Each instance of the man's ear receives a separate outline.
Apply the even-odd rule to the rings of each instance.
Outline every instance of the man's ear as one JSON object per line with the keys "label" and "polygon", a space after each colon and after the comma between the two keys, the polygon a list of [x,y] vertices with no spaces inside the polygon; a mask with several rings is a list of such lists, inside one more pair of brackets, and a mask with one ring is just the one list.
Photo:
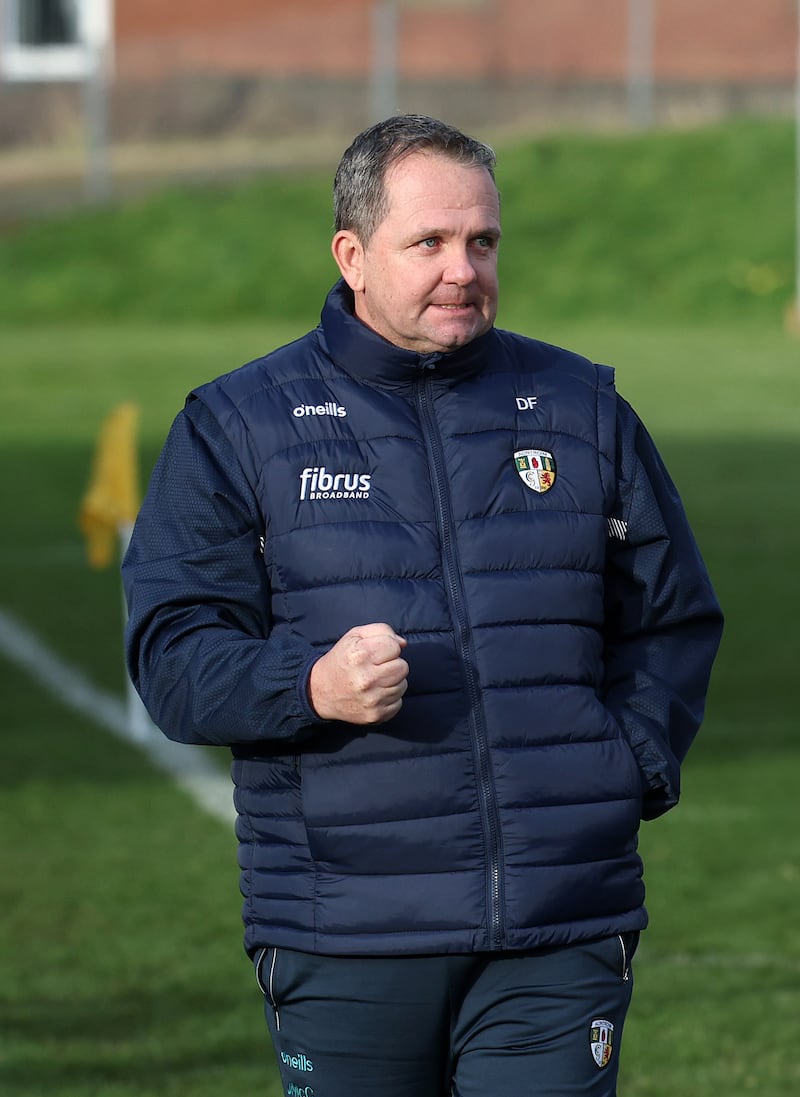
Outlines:
{"label": "man's ear", "polygon": [[333,257],[344,279],[354,292],[359,292],[363,287],[363,263],[364,249],[357,235],[349,230],[340,230],[334,235],[331,246]]}

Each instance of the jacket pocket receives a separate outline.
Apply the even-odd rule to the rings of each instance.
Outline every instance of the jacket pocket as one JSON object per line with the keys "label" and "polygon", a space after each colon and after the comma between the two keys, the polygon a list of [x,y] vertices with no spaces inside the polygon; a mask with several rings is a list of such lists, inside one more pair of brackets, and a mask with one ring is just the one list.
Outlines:
{"label": "jacket pocket", "polygon": [[643,790],[643,819],[652,819],[664,813],[677,804],[680,793],[680,765],[664,743],[642,729],[630,737],[626,734],[626,738],[642,776]]}
{"label": "jacket pocket", "polygon": [[644,800],[648,790],[646,776],[640,764],[633,746],[624,730],[610,711],[606,708],[607,734],[616,741],[627,768],[626,786],[630,794]]}

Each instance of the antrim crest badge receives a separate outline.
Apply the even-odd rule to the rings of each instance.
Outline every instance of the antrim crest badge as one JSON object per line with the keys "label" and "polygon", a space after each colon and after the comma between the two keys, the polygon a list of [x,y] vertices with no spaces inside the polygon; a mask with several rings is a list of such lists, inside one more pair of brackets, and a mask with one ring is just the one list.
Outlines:
{"label": "antrim crest badge", "polygon": [[536,449],[530,449],[515,452],[514,457],[515,465],[520,477],[527,486],[538,493],[548,492],[553,486],[556,480],[556,464],[553,455],[549,452]]}
{"label": "antrim crest badge", "polygon": [[605,1068],[611,1060],[613,1048],[613,1024],[606,1019],[594,1019],[591,1024],[591,1053],[598,1068]]}

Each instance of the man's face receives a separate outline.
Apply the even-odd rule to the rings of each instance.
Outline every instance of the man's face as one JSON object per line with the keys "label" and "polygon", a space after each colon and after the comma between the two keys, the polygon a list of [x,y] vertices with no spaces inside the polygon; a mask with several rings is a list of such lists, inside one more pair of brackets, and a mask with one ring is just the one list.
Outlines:
{"label": "man's face", "polygon": [[369,327],[397,346],[423,353],[452,351],[483,334],[492,326],[498,309],[497,252],[500,235],[499,195],[489,172],[484,167],[466,167],[437,154],[413,153],[390,168],[385,181],[389,210],[365,248],[352,233],[338,233],[334,240],[334,254],[355,296],[355,314]]}

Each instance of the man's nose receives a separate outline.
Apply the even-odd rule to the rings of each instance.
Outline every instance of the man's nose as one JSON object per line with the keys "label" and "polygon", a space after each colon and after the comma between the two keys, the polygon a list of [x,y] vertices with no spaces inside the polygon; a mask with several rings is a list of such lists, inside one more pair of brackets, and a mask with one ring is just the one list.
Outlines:
{"label": "man's nose", "polygon": [[443,275],[443,280],[448,283],[463,286],[471,284],[476,278],[476,272],[467,248],[458,246],[448,249],[446,266]]}

